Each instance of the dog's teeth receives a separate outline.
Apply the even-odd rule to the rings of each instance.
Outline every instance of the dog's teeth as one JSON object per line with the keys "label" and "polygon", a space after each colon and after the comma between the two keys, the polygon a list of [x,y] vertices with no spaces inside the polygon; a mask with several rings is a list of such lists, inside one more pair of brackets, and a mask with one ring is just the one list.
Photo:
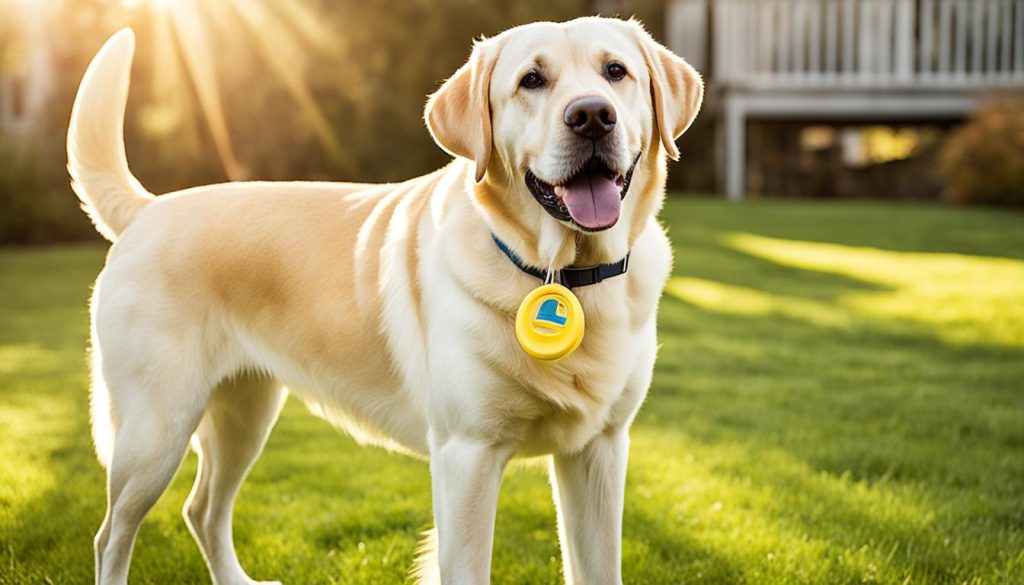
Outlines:
{"label": "dog's teeth", "polygon": [[564,198],[565,193],[566,195],[567,189],[563,186],[555,186],[554,188],[554,192],[556,196],[560,199]]}

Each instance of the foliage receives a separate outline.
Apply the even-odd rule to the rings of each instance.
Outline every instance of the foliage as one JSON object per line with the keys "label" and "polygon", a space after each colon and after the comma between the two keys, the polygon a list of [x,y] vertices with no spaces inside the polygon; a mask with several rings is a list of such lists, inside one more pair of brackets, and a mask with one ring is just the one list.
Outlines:
{"label": "foliage", "polygon": [[1009,97],[1005,97],[981,108],[968,123],[953,132],[944,147],[940,157],[941,167],[948,180],[952,200],[963,203],[1024,206],[1024,93]]}
{"label": "foliage", "polygon": [[60,155],[43,150],[48,146],[52,148],[55,144],[51,141],[46,141],[42,144],[28,137],[17,140],[0,136],[0,195],[0,242],[35,243],[91,238],[96,238],[95,231],[79,208],[78,200],[67,186],[67,180],[62,168],[59,173],[47,168],[48,163]]}
{"label": "foliage", "polygon": [[[1024,581],[1023,429],[1024,318],[1024,217],[985,210],[956,210],[920,205],[760,202],[735,205],[715,200],[672,200],[664,215],[676,248],[676,268],[659,313],[661,350],[652,392],[634,427],[624,527],[626,583],[1018,583]],[[92,454],[88,428],[86,347],[88,285],[103,261],[103,247],[83,246],[0,253],[0,485],[0,583],[83,583],[92,580],[92,535],[104,515],[104,477]],[[255,577],[294,583],[403,583],[420,533],[431,524],[428,470],[424,463],[357,446],[291,401],[241,494],[234,527],[242,561]],[[510,472],[503,486],[497,523],[494,583],[556,583],[560,569],[553,509],[542,465]],[[179,514],[196,468],[191,456],[142,527],[132,574],[132,583],[205,583],[209,578]]]}

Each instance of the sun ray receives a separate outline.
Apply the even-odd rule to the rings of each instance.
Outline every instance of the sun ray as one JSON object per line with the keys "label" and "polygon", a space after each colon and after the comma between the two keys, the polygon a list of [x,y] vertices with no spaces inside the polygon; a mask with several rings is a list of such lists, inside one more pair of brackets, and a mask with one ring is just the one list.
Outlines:
{"label": "sun ray", "polygon": [[336,56],[343,41],[335,32],[324,26],[322,19],[306,4],[297,0],[281,0],[270,5],[278,15],[281,22],[292,29],[299,40],[304,41],[323,55]]}
{"label": "sun ray", "polygon": [[300,68],[295,66],[295,61],[301,61],[301,50],[290,33],[260,3],[240,0],[231,0],[233,4],[255,40],[255,44],[267,63],[276,74],[297,103],[301,114],[311,126],[330,156],[343,170],[350,171],[354,170],[352,160],[342,148],[329,122],[323,113],[302,76]]}
{"label": "sun ray", "polygon": [[188,152],[193,153],[199,148],[192,116],[192,104],[181,63],[175,43],[174,34],[169,20],[164,10],[156,9],[149,12],[153,36],[153,48],[150,54],[151,71],[160,73],[153,78],[152,105],[148,106],[150,123],[149,130],[158,135],[166,135],[176,131],[184,133]]}
{"label": "sun ray", "polygon": [[304,77],[305,63],[312,57],[334,61],[341,54],[337,39],[310,7],[296,0],[285,0],[272,4],[265,0],[236,0],[213,2],[194,0],[119,0],[127,8],[146,8],[153,22],[154,38],[153,66],[157,76],[154,93],[158,97],[150,108],[148,124],[156,134],[165,134],[182,126],[181,120],[189,121],[192,104],[184,79],[188,78],[225,173],[231,181],[248,178],[248,170],[238,159],[233,147],[215,66],[215,58],[226,53],[223,49],[236,49],[245,55],[258,54],[298,106],[297,110],[332,160],[343,173],[355,170],[354,160],[342,147],[335,132]]}
{"label": "sun ray", "polygon": [[206,36],[205,28],[195,0],[178,0],[167,5],[167,10],[179,43],[179,47],[194,84],[202,111],[209,127],[219,156],[229,180],[243,180],[249,173],[238,163],[232,146],[215,73],[212,66],[212,56]]}

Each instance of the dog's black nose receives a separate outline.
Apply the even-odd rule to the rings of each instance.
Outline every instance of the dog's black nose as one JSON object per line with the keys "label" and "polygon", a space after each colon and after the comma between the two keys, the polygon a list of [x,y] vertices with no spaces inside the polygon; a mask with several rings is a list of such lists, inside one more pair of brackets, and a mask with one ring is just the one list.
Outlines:
{"label": "dog's black nose", "polygon": [[604,98],[597,96],[588,96],[575,99],[569,103],[564,112],[564,122],[572,131],[582,137],[595,140],[602,138],[612,130],[616,122],[616,113],[612,104]]}

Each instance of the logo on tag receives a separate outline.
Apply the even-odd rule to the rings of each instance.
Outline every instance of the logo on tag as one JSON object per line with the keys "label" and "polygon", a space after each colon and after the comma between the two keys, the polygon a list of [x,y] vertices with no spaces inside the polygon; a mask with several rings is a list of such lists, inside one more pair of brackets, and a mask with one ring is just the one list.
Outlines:
{"label": "logo on tag", "polygon": [[560,327],[564,327],[567,320],[565,307],[554,298],[544,300],[541,304],[536,316],[536,320],[556,325]]}
{"label": "logo on tag", "polygon": [[578,299],[570,290],[559,284],[546,284],[531,291],[523,301],[517,314],[515,328],[517,339],[526,353],[538,360],[549,361],[556,361],[569,355],[581,344],[584,331],[584,315]]}

